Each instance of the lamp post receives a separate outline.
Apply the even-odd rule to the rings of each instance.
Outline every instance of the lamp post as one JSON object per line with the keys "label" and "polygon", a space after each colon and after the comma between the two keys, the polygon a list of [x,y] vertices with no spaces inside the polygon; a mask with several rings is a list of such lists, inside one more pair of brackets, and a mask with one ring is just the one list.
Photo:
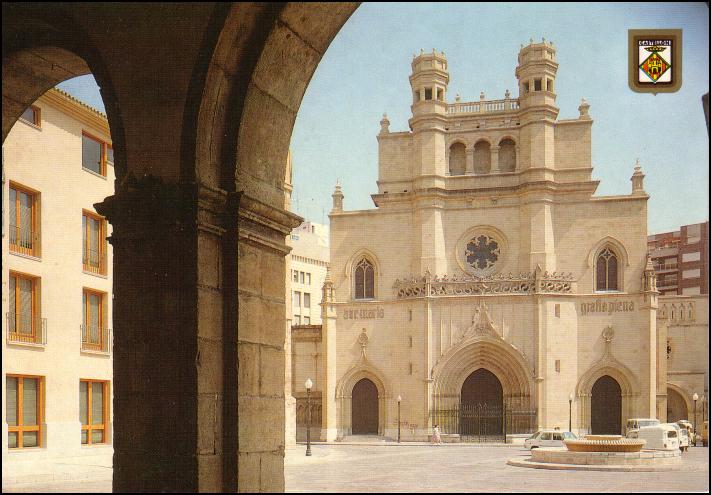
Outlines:
{"label": "lamp post", "polygon": [[697,421],[696,417],[697,401],[699,397],[697,393],[694,393],[692,399],[693,397],[694,405],[694,446],[696,446],[697,440]]}
{"label": "lamp post", "polygon": [[312,455],[311,450],[310,436],[311,418],[310,395],[313,384],[311,380],[307,379],[305,383],[305,387],[307,392],[307,447],[305,455],[310,456]]}
{"label": "lamp post", "polygon": [[706,419],[706,405],[707,399],[705,395],[702,395],[701,397],[702,409],[702,424]]}
{"label": "lamp post", "polygon": [[397,415],[398,427],[398,443],[402,442],[401,441],[401,422],[400,417],[401,407],[401,403],[402,397],[398,394],[397,401],[398,411]]}
{"label": "lamp post", "polygon": [[569,396],[569,427],[568,431],[571,431],[572,433],[572,406],[573,396],[572,392]]}

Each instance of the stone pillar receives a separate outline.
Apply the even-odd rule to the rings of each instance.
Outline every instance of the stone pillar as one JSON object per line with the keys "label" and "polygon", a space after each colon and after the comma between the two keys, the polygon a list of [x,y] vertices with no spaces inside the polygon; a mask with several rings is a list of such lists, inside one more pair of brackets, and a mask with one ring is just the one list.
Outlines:
{"label": "stone pillar", "polygon": [[471,147],[467,147],[465,151],[466,155],[466,169],[465,173],[468,174],[474,174],[474,148],[470,146]]}
{"label": "stone pillar", "polygon": [[322,420],[320,437],[321,441],[331,442],[337,440],[338,434],[336,394],[337,372],[337,329],[334,291],[333,284],[328,270],[322,289],[321,315],[322,319],[322,349],[324,361],[324,382],[322,386]]}
{"label": "stone pillar", "polygon": [[657,363],[656,392],[657,413],[656,417],[662,422],[667,422],[667,372],[668,368],[667,363],[667,338],[668,334],[666,324],[657,324]]}
{"label": "stone pillar", "polygon": [[226,333],[224,295],[230,284],[224,284],[223,257],[229,242],[229,197],[226,192],[191,183],[168,184],[153,176],[145,176],[139,180],[130,175],[118,185],[116,193],[94,207],[112,223],[113,232],[109,240],[113,246],[114,280],[114,405],[113,414],[114,468],[113,491],[133,492],[235,491],[236,484],[235,452],[223,451],[223,446],[235,445],[236,408],[233,399],[236,393],[234,345],[234,328]]}
{"label": "stone pillar", "polygon": [[271,206],[242,194],[239,201],[238,220],[238,312],[237,364],[238,376],[238,415],[239,421],[238,448],[239,492],[284,492],[283,468],[285,439],[282,426],[285,422],[285,331],[286,309],[284,283],[286,272],[286,256],[289,250],[284,238],[304,220],[294,214]]}
{"label": "stone pillar", "polygon": [[500,169],[499,164],[499,156],[500,146],[492,146],[490,151],[491,153],[491,173],[499,173]]}

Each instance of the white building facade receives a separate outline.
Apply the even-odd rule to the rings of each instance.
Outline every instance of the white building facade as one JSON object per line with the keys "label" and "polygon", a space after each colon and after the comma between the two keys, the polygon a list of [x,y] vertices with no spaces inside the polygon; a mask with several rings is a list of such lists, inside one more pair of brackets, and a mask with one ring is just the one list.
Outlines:
{"label": "white building facade", "polygon": [[111,331],[112,251],[106,239],[110,234],[109,224],[96,213],[93,205],[114,193],[113,153],[108,124],[105,116],[54,88],[40,97],[15,125],[3,146],[3,270],[2,274],[3,326],[2,358],[3,388],[2,422],[3,428],[2,459],[4,481],[21,481],[52,469],[52,463],[98,465],[110,468],[112,456],[112,374]]}

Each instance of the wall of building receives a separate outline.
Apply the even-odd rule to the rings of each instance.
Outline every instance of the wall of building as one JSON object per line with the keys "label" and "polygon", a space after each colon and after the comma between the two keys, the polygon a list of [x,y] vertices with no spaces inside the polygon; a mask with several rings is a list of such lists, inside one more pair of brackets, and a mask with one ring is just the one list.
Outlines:
{"label": "wall of building", "polygon": [[[108,327],[112,327],[112,247],[107,244],[107,275],[96,275],[84,272],[82,266],[82,210],[95,211],[93,205],[113,193],[114,177],[113,164],[108,164],[105,178],[82,169],[82,130],[111,143],[107,122],[103,119],[103,126],[91,126],[82,116],[98,119],[95,112],[61,94],[55,93],[40,98],[35,104],[41,111],[41,127],[35,127],[21,120],[16,123],[3,145],[5,182],[3,192],[3,308],[8,308],[8,271],[16,271],[40,278],[40,312],[47,329],[46,345],[33,347],[8,341],[7,320],[3,314],[3,374],[39,375],[44,377],[44,405],[43,444],[41,448],[8,449],[7,440],[6,403],[3,399],[3,476],[19,477],[47,469],[48,461],[91,463],[110,466],[113,453],[111,425],[109,421],[106,444],[89,446],[81,444],[81,424],[79,418],[79,379],[109,380],[109,404],[112,404],[112,354],[93,354],[81,351],[82,299],[84,287],[105,293]],[[38,191],[40,199],[40,216],[41,256],[36,258],[10,253],[8,234],[8,193],[10,181]],[[58,100],[73,110],[71,114],[56,105]],[[3,378],[3,398],[6,384]]]}

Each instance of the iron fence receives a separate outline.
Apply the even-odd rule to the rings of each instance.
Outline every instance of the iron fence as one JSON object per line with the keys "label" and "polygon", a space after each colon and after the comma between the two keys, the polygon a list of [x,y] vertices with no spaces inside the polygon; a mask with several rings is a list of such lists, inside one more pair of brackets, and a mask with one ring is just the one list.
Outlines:
{"label": "iron fence", "polygon": [[507,434],[531,434],[535,432],[537,427],[537,410],[514,407],[507,404],[495,405],[485,403],[477,404],[463,404],[459,403],[448,409],[435,409],[430,412],[431,425],[438,425],[442,434],[449,435],[459,435],[460,442],[505,442]]}

